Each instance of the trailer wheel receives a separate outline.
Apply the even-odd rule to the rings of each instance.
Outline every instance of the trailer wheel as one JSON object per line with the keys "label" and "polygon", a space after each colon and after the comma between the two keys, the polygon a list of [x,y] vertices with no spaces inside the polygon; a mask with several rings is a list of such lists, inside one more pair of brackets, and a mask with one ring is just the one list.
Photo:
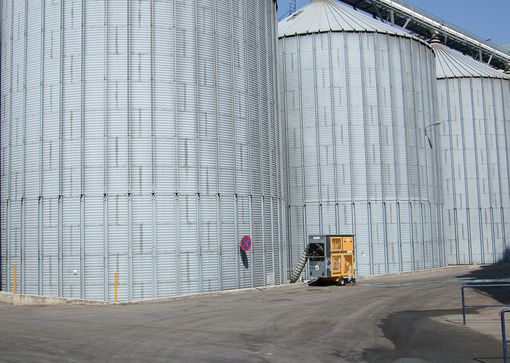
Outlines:
{"label": "trailer wheel", "polygon": [[351,283],[354,284],[356,283],[356,278],[352,278]]}
{"label": "trailer wheel", "polygon": [[345,286],[346,283],[344,279],[342,278],[341,278],[337,281],[337,285],[340,286]]}

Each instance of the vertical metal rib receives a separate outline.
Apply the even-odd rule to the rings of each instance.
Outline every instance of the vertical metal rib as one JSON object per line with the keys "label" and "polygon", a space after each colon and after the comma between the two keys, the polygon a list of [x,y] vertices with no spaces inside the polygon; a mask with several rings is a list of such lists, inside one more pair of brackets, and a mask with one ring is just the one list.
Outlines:
{"label": "vertical metal rib", "polygon": [[410,177],[412,174],[411,172],[408,152],[409,136],[409,129],[406,121],[408,118],[408,110],[407,99],[405,96],[405,80],[404,75],[405,69],[404,54],[402,46],[406,40],[400,39],[398,43],[399,47],[398,52],[400,56],[400,79],[402,86],[401,93],[404,112],[403,116],[404,136],[405,140],[403,149],[405,154],[406,176],[407,188],[408,193],[407,197],[409,212],[409,231],[411,246],[410,245],[411,253],[411,266],[412,270],[416,270],[415,246],[413,224],[413,210],[411,184]]}
{"label": "vertical metal rib", "polygon": [[234,231],[235,231],[233,244],[232,249],[233,247],[235,255],[235,259],[236,269],[235,267],[236,274],[235,278],[236,284],[236,288],[240,288],[241,284],[240,277],[240,269],[239,252],[236,247],[237,247],[236,240],[239,235],[239,219],[238,221],[239,211],[238,196],[234,195],[233,201],[234,215]]}
{"label": "vertical metal rib", "polygon": [[[417,197],[413,198],[418,203],[419,207],[420,230],[422,262],[421,268],[425,268],[425,255],[423,227],[423,211],[421,187],[421,181],[422,177],[421,173],[420,154],[420,146],[423,144],[422,135],[419,131],[419,116],[417,110],[417,99],[416,92],[413,92],[412,102],[414,129],[415,144],[418,149],[416,155],[416,183],[417,191],[412,191],[416,193]],[[414,63],[414,50],[412,46],[409,46],[411,61],[409,62],[411,79],[411,84],[415,85],[416,80],[415,73],[417,71]]]}
{"label": "vertical metal rib", "polygon": [[337,124],[336,113],[336,105],[334,91],[334,86],[333,75],[335,71],[333,65],[332,44],[331,33],[327,33],[328,41],[328,63],[329,73],[330,101],[330,105],[332,132],[332,136],[333,168],[334,172],[333,175],[335,203],[335,220],[336,224],[335,233],[340,233],[339,211],[338,210],[339,201],[338,190],[339,186],[338,177],[338,171],[337,140],[337,135],[336,128]]}
{"label": "vertical metal rib", "polygon": [[[503,198],[501,164],[501,154],[500,156],[501,146],[499,140],[498,115],[497,117],[496,100],[495,89],[496,87],[495,82],[499,84],[503,81],[499,80],[500,81],[491,81],[491,88],[492,110],[494,117],[494,131],[496,154],[496,160],[497,166],[496,170],[498,187],[497,185],[497,196],[495,196],[499,203],[499,206],[497,205],[494,207],[499,207],[500,220],[501,226],[503,230],[503,236],[504,234],[504,228],[505,230],[504,221]],[[496,245],[496,240],[497,236],[493,232],[493,245],[494,261],[498,260]],[[501,245],[504,246],[506,241],[501,240]],[[503,124],[505,121],[503,117]],[[504,104],[502,108],[504,110]],[[504,254],[504,248],[503,251]]]}
{"label": "vertical metal rib", "polygon": [[492,182],[493,176],[491,170],[491,153],[489,143],[488,119],[487,114],[486,108],[487,102],[485,89],[484,84],[485,82],[482,78],[481,83],[482,111],[483,119],[483,127],[485,148],[486,161],[485,159],[486,168],[486,172],[488,192],[488,208],[483,208],[484,212],[487,213],[487,209],[489,209],[490,217],[490,224],[491,234],[493,261],[491,262],[495,263],[495,241],[492,211],[493,209],[493,200]]}
{"label": "vertical metal rib", "polygon": [[108,0],[104,0],[103,15],[103,50],[104,54],[103,65],[104,69],[103,80],[103,158],[103,254],[104,274],[103,278],[104,288],[104,300],[109,301],[109,251],[108,228],[108,146]]}
{"label": "vertical metal rib", "polygon": [[[426,143],[424,141],[424,135],[420,132],[424,145],[424,162],[425,166],[423,178],[418,179],[420,187],[424,180],[424,186],[426,194],[426,200],[421,202],[423,210],[422,215],[423,262],[423,268],[427,268],[427,252],[429,246],[430,250],[430,267],[433,267],[433,252],[432,233],[430,233],[430,238],[427,240],[426,233],[426,217],[423,217],[423,213],[427,214],[427,203],[430,211],[430,201],[432,197],[430,191],[431,188],[430,181],[429,161],[430,153],[433,153],[433,147],[431,150],[427,149]],[[426,105],[430,102],[430,98],[426,98],[424,95],[429,93],[423,80],[426,79],[433,79],[433,76],[426,73],[427,69],[421,66],[424,59],[423,50],[427,49],[421,44],[418,53],[419,58],[418,69],[417,73],[420,77],[420,85],[422,96],[421,100],[422,110],[422,121],[423,131],[429,124],[433,124],[438,120],[432,119],[427,120],[425,117],[427,108]],[[428,222],[430,227],[432,226],[431,219],[431,214],[429,214]],[[431,137],[434,139],[435,130],[431,130]],[[423,197],[420,192],[420,199],[423,200]],[[419,126],[416,130],[419,131]]]}
{"label": "vertical metal rib", "polygon": [[151,200],[152,214],[152,257],[152,298],[158,298],[158,269],[157,248],[158,244],[157,227],[157,204],[156,185],[156,169],[157,165],[156,153],[155,116],[155,43],[155,18],[154,0],[150,0],[150,69],[151,77],[150,81],[151,95],[150,107],[151,127],[151,161],[152,183],[152,196]]}
{"label": "vertical metal rib", "polygon": [[[252,288],[255,287],[255,277],[254,248],[251,248],[250,253],[250,257],[251,261],[250,268],[251,276],[250,285]],[[253,202],[251,194],[249,197],[249,235],[253,237]]]}
{"label": "vertical metal rib", "polygon": [[61,2],[59,12],[59,76],[59,103],[58,116],[59,120],[58,131],[58,205],[58,233],[58,249],[57,254],[58,268],[57,272],[58,288],[57,286],[58,296],[63,296],[63,213],[63,193],[62,189],[63,181],[63,114],[63,106],[64,88],[63,84],[64,68],[64,2]]}
{"label": "vertical metal rib", "polygon": [[132,134],[131,125],[132,121],[131,114],[131,0],[127,0],[126,4],[127,8],[127,87],[127,123],[126,121],[127,129],[127,153],[128,165],[127,169],[128,187],[127,197],[128,211],[128,277],[127,282],[128,296],[128,300],[132,300],[133,296],[133,223],[132,198],[131,194],[132,190],[132,147]]}
{"label": "vertical metal rib", "polygon": [[[450,96],[450,87],[449,80],[446,80],[445,84],[446,90],[447,96],[446,94],[447,109],[448,121],[447,119],[449,134],[448,133],[449,147],[450,161],[452,192],[452,200],[454,219],[454,232],[456,255],[456,264],[459,264],[460,260],[460,244],[458,231],[457,210],[457,203],[456,199],[457,191],[456,192],[457,187],[455,179],[455,154],[453,148],[453,136],[451,108],[450,103],[451,103]],[[466,204],[467,208],[470,204]]]}
{"label": "vertical metal rib", "polygon": [[302,242],[304,249],[308,242],[307,239],[307,224],[306,207],[307,203],[306,184],[306,179],[307,181],[304,164],[305,166],[304,135],[304,126],[303,103],[303,91],[302,84],[303,86],[302,64],[301,37],[297,37],[297,64],[298,72],[297,76],[298,80],[299,104],[299,120],[301,151],[301,171],[302,193],[303,215],[303,224],[304,234],[303,232],[304,239]]}
{"label": "vertical metal rib", "polygon": [[278,283],[277,278],[276,280],[277,272],[276,268],[275,249],[275,236],[274,229],[275,231],[274,224],[274,208],[273,204],[274,202],[274,198],[270,197],[270,214],[271,220],[270,218],[271,224],[270,222],[271,240],[272,265],[273,283],[274,284]]}
{"label": "vertical metal rib", "polygon": [[223,284],[222,261],[222,249],[221,226],[222,221],[221,214],[221,202],[219,193],[217,193],[216,204],[216,210],[217,220],[216,225],[217,231],[216,235],[217,241],[217,260],[218,282],[218,290],[223,290]]}
{"label": "vertical metal rib", "polygon": [[[252,140],[251,127],[251,123],[250,100],[252,95],[251,90],[250,84],[248,75],[246,76],[244,85],[247,98],[248,102],[246,106],[246,118],[248,134],[248,172],[249,194],[251,198],[253,196],[252,163],[252,148],[254,144],[256,144],[257,140]],[[243,17],[243,25],[245,29],[248,29],[248,19],[247,8],[248,7],[244,6]],[[250,61],[246,53],[244,60],[244,68],[247,72],[250,67],[248,65]],[[216,92],[216,97],[218,96],[218,92]],[[216,42],[216,37],[214,41]]]}
{"label": "vertical metal rib", "polygon": [[[7,273],[8,268],[4,262],[4,257],[7,261],[7,257],[3,251],[3,247],[6,242],[2,242],[1,239],[3,235],[4,231],[4,225],[0,222],[0,291],[4,291],[7,290],[6,281],[4,283],[4,278],[7,278],[3,271],[5,267]],[[2,65],[1,67],[4,51],[0,45],[0,84],[3,77],[2,74]],[[0,188],[0,221],[2,214],[5,212],[1,206],[2,193]],[[4,118],[4,114],[0,111],[0,123],[3,123]],[[2,9],[3,4],[0,4],[0,17],[3,17],[3,7]],[[0,41],[2,38],[3,31],[0,30]],[[0,137],[0,150],[2,150],[2,142]]]}
{"label": "vertical metal rib", "polygon": [[379,164],[381,193],[378,197],[382,202],[383,224],[383,248],[385,273],[389,273],[389,255],[387,214],[386,195],[386,190],[387,186],[385,181],[384,172],[384,157],[383,152],[382,123],[381,118],[383,114],[381,108],[381,94],[379,86],[381,83],[378,67],[381,63],[381,61],[378,55],[379,51],[378,42],[378,34],[373,33],[375,64],[375,75],[376,97],[378,120]]}
{"label": "vertical metal rib", "polygon": [[[266,239],[266,228],[269,228],[266,224],[266,213],[267,197],[265,193],[265,183],[269,182],[266,178],[263,171],[264,159],[264,149],[268,147],[263,141],[265,138],[263,133],[262,118],[262,85],[259,78],[261,73],[261,60],[260,53],[258,53],[256,58],[257,80],[257,101],[258,109],[257,116],[259,145],[259,157],[261,170],[260,175],[260,186],[262,202],[261,204],[262,226],[262,236],[263,272],[263,284],[267,286],[267,252],[268,242]],[[261,43],[259,28],[260,30],[260,17],[256,15],[255,29],[256,27],[256,33],[255,37],[257,46]],[[260,2],[257,0],[255,13],[260,14]]]}
{"label": "vertical metal rib", "polygon": [[176,241],[175,260],[175,267],[176,269],[175,274],[176,288],[175,292],[177,296],[181,294],[181,284],[180,261],[180,254],[181,256],[180,247],[180,234],[179,221],[180,217],[179,204],[179,196],[176,192],[174,201],[175,209],[174,214],[175,236]]}
{"label": "vertical metal rib", "polygon": [[194,62],[195,98],[196,102],[195,109],[195,138],[196,168],[195,172],[197,189],[195,192],[196,202],[197,232],[197,244],[196,248],[197,254],[197,278],[198,280],[197,285],[198,292],[203,292],[203,272],[202,245],[201,247],[202,240],[201,231],[202,227],[201,218],[201,202],[200,177],[201,173],[200,146],[201,142],[200,137],[200,126],[199,122],[201,105],[200,102],[199,89],[200,85],[199,80],[199,75],[198,36],[198,11],[197,2],[195,1],[193,5],[194,27]]}
{"label": "vertical metal rib", "polygon": [[[437,148],[435,155],[435,160],[438,171],[436,178],[436,182],[439,189],[436,194],[436,205],[437,231],[437,235],[440,253],[442,257],[441,266],[447,266],[448,264],[446,260],[446,247],[444,229],[444,222],[442,213],[444,205],[443,196],[444,195],[443,190],[444,187],[442,182],[443,178],[443,171],[441,159],[441,153],[440,148]],[[437,84],[437,79],[434,79],[432,88],[433,92],[433,106],[435,114],[439,116],[439,100]],[[432,76],[436,73],[435,54],[429,54],[430,63],[429,67]],[[441,142],[441,138],[437,137],[437,142]]]}
{"label": "vertical metal rib", "polygon": [[[277,162],[274,158],[274,151],[276,150],[275,139],[272,135],[277,132],[275,123],[277,122],[277,115],[271,113],[271,97],[269,94],[265,107],[267,107],[268,119],[266,120],[268,131],[267,138],[268,144],[265,151],[269,153],[269,175],[266,181],[271,199],[271,233],[272,247],[273,279],[275,284],[281,283],[280,279],[281,275],[277,268],[282,265],[276,260],[279,255],[280,238],[278,232],[278,225],[275,226],[275,221],[278,218],[274,214],[276,199],[274,192],[278,192],[277,184],[278,180],[274,166]],[[269,43],[266,36],[265,42],[266,52],[265,64],[266,70],[266,86],[268,94],[275,85],[274,76],[270,77],[273,67],[270,57],[274,54],[271,50],[272,44],[272,39]],[[268,9],[268,5],[273,3],[265,0],[263,10],[264,18],[263,16],[264,23],[267,27]],[[270,79],[274,80],[272,85]],[[270,30],[268,34],[273,34]],[[277,95],[273,94],[274,98]]]}
{"label": "vertical metal rib", "polygon": [[[471,218],[470,214],[471,200],[467,181],[464,185],[466,217],[467,222],[468,240],[468,256],[469,263],[473,263],[472,249],[471,226]],[[467,123],[461,122],[460,124],[461,128],[462,144],[462,159],[464,171],[464,180],[468,181],[467,159],[465,149],[466,151],[466,136],[465,127],[468,127]],[[462,80],[459,79],[457,82],[458,92],[458,98],[459,104],[463,104],[463,95]],[[464,121],[464,109],[461,107],[459,107],[460,115],[460,119]],[[452,170],[452,180],[455,176],[455,168],[453,163]],[[475,143],[475,163],[477,163],[476,147]],[[475,131],[473,128],[473,137],[475,138]],[[456,203],[456,195],[453,196]],[[452,163],[454,161],[452,158]],[[453,143],[452,146],[453,149]]]}
{"label": "vertical metal rib", "polygon": [[175,155],[174,166],[175,164],[175,183],[174,206],[175,250],[175,279],[176,283],[175,292],[176,296],[180,294],[180,238],[179,207],[179,168],[179,156],[178,137],[179,133],[178,126],[178,92],[177,73],[178,71],[177,64],[177,10],[176,5],[178,0],[173,0],[173,7],[172,5],[173,15],[174,35],[172,48],[174,53],[173,74],[173,89],[174,99],[173,106],[174,128],[174,133],[175,137],[174,139],[175,147],[174,151]]}
{"label": "vertical metal rib", "polygon": [[[21,288],[21,293],[26,293],[26,244],[26,165],[26,134],[27,112],[27,58],[28,36],[28,0],[24,0],[24,35],[23,64],[23,82],[22,121],[22,150],[21,163],[22,181],[21,214],[21,270],[20,274]],[[1,289],[1,275],[0,271],[0,291]],[[2,264],[1,261],[1,252],[0,255],[0,268]]]}
{"label": "vertical metal rib", "polygon": [[[245,76],[244,91],[247,96],[246,115],[248,142],[247,141],[248,149],[248,176],[249,200],[250,222],[250,234],[252,237],[254,232],[253,225],[253,183],[252,176],[253,172],[252,157],[252,148],[256,141],[257,140],[252,140],[251,127],[251,116],[250,107],[251,89],[249,81],[249,76]],[[250,252],[251,260],[251,286],[255,288],[255,248],[252,248]],[[243,26],[246,32],[248,28],[248,18],[247,7],[245,4],[243,14]],[[244,61],[244,69],[248,72],[248,62],[249,62],[247,54],[245,54]]]}
{"label": "vertical metal rib", "polygon": [[85,109],[84,105],[85,95],[85,16],[85,2],[81,1],[81,14],[80,55],[80,162],[79,160],[80,166],[80,296],[82,299],[87,297],[86,288],[85,262],[86,257],[85,228],[85,198],[84,194],[85,190],[84,183],[84,172],[85,164],[84,160],[85,154],[84,152],[85,142],[84,138],[85,134],[84,130],[85,126]]}
{"label": "vertical metal rib", "polygon": [[[396,165],[399,158],[395,145],[395,141],[398,137],[396,132],[397,128],[396,121],[397,123],[394,89],[395,76],[392,64],[393,54],[391,46],[390,37],[386,37],[386,44],[388,51],[388,70],[390,82],[390,87],[389,92],[391,113],[392,125],[391,124],[393,145],[392,144],[393,153],[393,157]],[[403,272],[404,269],[403,264],[403,256],[401,223],[400,208],[400,197],[401,193],[398,180],[397,180],[400,175],[397,171],[397,167],[394,165],[395,189],[395,197],[397,220],[398,251],[399,261],[399,272]]]}
{"label": "vertical metal rib", "polygon": [[[230,23],[230,59],[229,57],[230,65],[230,72],[229,76],[231,85],[232,99],[230,110],[232,119],[233,137],[233,159],[234,195],[234,204],[235,218],[234,223],[235,235],[234,246],[236,266],[236,285],[239,289],[241,285],[240,266],[239,255],[236,242],[240,235],[239,226],[239,207],[237,179],[238,168],[237,157],[237,138],[235,106],[236,98],[236,90],[234,72],[234,54],[235,50],[234,33],[234,27],[233,0],[229,0],[229,13],[232,20]],[[260,97],[259,99],[259,106],[260,104]]]}
{"label": "vertical metal rib", "polygon": [[366,83],[365,68],[366,70],[365,61],[365,54],[363,50],[362,36],[358,38],[359,44],[360,58],[361,78],[362,109],[363,111],[363,126],[364,152],[366,184],[366,198],[359,198],[359,202],[367,204],[368,232],[369,254],[369,267],[370,275],[374,275],[374,247],[373,236],[372,213],[371,207],[372,199],[370,188],[371,181],[369,176],[370,174],[369,169],[367,143],[367,122],[368,116],[367,111],[367,107]]}
{"label": "vertical metal rib", "polygon": [[471,103],[471,109],[472,129],[474,142],[475,160],[475,165],[477,192],[477,206],[478,218],[479,232],[480,258],[480,262],[484,264],[485,260],[483,238],[482,207],[481,209],[480,180],[479,161],[478,154],[479,150],[478,143],[476,123],[474,95],[473,88],[473,79],[469,79],[470,90],[469,94]]}
{"label": "vertical metal rib", "polygon": [[[509,189],[507,194],[510,195],[510,146],[508,137],[507,122],[509,116],[506,112],[505,105],[504,88],[504,84],[508,84],[510,86],[510,81],[505,81],[507,82],[501,80],[500,83],[501,94],[502,100],[501,100],[503,116],[503,125],[505,144],[505,156],[507,175],[505,175]],[[503,238],[503,244],[505,256],[503,256],[504,260],[507,261],[507,250],[508,246],[506,244],[506,232],[507,234],[506,226],[504,220],[504,213],[502,218]],[[507,199],[507,205],[510,203]],[[509,95],[510,93],[510,87],[509,88]],[[501,191],[501,196],[503,193]]]}
{"label": "vertical metal rib", "polygon": [[[322,234],[324,233],[323,228],[323,221],[322,190],[322,172],[321,159],[320,152],[321,154],[320,146],[321,148],[320,135],[320,126],[318,110],[318,97],[317,72],[318,74],[317,65],[317,56],[316,41],[317,37],[315,35],[312,39],[312,57],[313,81],[314,105],[313,103],[314,110],[314,114],[315,144],[316,159],[317,167],[316,165],[317,183],[317,197],[319,216],[319,233]],[[315,198],[311,199],[315,201]]]}
{"label": "vertical metal rib", "polygon": [[[220,177],[221,171],[219,167],[220,164],[219,159],[219,146],[220,142],[219,135],[219,95],[218,80],[219,76],[218,69],[218,50],[217,37],[213,37],[213,68],[214,72],[213,76],[215,81],[214,84],[214,112],[215,122],[216,148],[215,152],[216,172],[216,204],[217,226],[217,259],[218,281],[218,289],[223,290],[223,274],[222,263],[223,259],[222,252],[222,246],[223,244],[221,236],[222,222],[221,214],[220,183],[221,178]],[[218,0],[214,0],[213,5],[213,28],[214,34],[217,34],[217,21],[218,23],[217,12]],[[249,111],[249,103],[247,107]]]}
{"label": "vertical metal rib", "polygon": [[282,121],[280,118],[280,107],[281,107],[279,94],[280,84],[277,59],[278,58],[277,51],[278,47],[277,40],[277,4],[271,1],[271,9],[268,20],[270,24],[272,45],[270,53],[274,55],[271,59],[273,76],[273,94],[275,99],[274,116],[274,122],[276,123],[277,137],[277,155],[278,167],[277,171],[278,175],[278,185],[276,190],[278,201],[279,218],[278,222],[279,238],[281,238],[279,244],[281,251],[280,264],[282,271],[281,283],[286,282],[288,273],[284,263],[289,260],[287,238],[287,231],[285,223],[286,202],[285,191],[285,155],[282,126]]}
{"label": "vertical metal rib", "polygon": [[13,105],[13,64],[14,42],[13,38],[14,24],[13,26],[14,16],[14,2],[11,2],[10,14],[9,43],[9,84],[8,90],[9,100],[7,126],[8,141],[7,150],[7,203],[6,234],[7,238],[6,245],[6,284],[8,292],[12,292],[12,288],[11,284],[13,280],[11,270],[13,268],[12,263],[12,225],[12,184],[11,180],[12,178],[12,139]]}
{"label": "vertical metal rib", "polygon": [[283,166],[282,175],[284,179],[282,188],[284,197],[286,201],[285,206],[285,210],[289,212],[286,215],[286,216],[287,248],[288,259],[287,260],[287,272],[291,271],[293,264],[294,251],[293,249],[294,243],[293,239],[291,207],[292,200],[290,190],[290,174],[288,144],[289,146],[288,138],[289,140],[288,131],[289,123],[288,114],[287,81],[287,52],[286,39],[284,38],[279,41],[281,45],[282,52],[280,56],[280,62],[281,72],[277,72],[277,75],[282,77],[278,89],[282,99],[280,106],[282,111],[280,121],[280,126],[282,129],[282,146],[281,150],[283,158]]}

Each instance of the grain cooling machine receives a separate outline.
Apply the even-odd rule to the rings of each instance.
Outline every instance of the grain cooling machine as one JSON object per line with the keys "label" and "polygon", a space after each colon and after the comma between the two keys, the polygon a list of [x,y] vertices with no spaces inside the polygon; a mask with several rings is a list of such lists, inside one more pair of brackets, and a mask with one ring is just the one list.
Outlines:
{"label": "grain cooling machine", "polygon": [[354,235],[310,235],[308,244],[299,262],[295,267],[291,277],[291,283],[296,282],[302,272],[307,261],[309,262],[308,267],[309,277],[313,280],[328,280],[333,281],[342,286],[349,282],[356,283],[354,243]]}

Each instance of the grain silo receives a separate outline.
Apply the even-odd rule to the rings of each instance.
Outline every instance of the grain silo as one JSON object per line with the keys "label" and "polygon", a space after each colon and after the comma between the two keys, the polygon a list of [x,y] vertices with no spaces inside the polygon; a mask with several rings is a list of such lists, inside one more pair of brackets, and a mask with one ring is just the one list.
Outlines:
{"label": "grain silo", "polygon": [[440,167],[438,163],[437,108],[434,54],[428,45],[413,36],[369,17],[333,0],[314,0],[307,6],[279,23],[282,90],[282,111],[286,134],[289,217],[289,239],[292,243],[291,261],[295,264],[311,234],[356,234],[356,252],[357,270],[360,275],[371,275],[436,267],[445,265],[441,223]]}
{"label": "grain silo", "polygon": [[[18,293],[112,300],[114,276],[118,272],[119,300],[134,300],[209,291],[285,283],[285,240],[279,128],[276,97],[276,0],[177,1],[147,0],[64,1],[14,0],[2,2],[1,37],[1,222],[2,290],[12,291],[16,265]],[[246,253],[240,253],[239,238],[250,234],[254,247]]]}
{"label": "grain silo", "polygon": [[432,46],[436,54],[436,64],[438,83],[439,107],[439,119],[443,122],[441,128],[441,159],[443,163],[444,222],[448,262],[452,264],[491,263],[504,260],[506,248],[510,245],[510,152],[509,144],[510,136],[510,77],[492,68],[434,41]]}

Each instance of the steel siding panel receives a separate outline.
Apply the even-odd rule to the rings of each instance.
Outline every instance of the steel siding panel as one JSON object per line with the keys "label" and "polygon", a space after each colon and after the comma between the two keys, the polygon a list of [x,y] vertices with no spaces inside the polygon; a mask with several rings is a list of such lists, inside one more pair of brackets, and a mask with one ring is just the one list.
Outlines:
{"label": "steel siding panel", "polygon": [[439,79],[438,83],[442,88],[447,102],[440,103],[440,111],[444,116],[448,126],[441,129],[443,137],[442,151],[452,154],[446,159],[447,165],[443,174],[443,181],[445,197],[445,222],[448,226],[450,244],[458,247],[450,250],[449,263],[473,263],[494,262],[505,258],[504,249],[506,245],[503,236],[503,221],[507,218],[498,206],[502,203],[506,204],[508,192],[508,144],[497,134],[504,133],[508,115],[503,105],[510,95],[501,93],[501,85],[510,83],[504,80],[475,78]]}
{"label": "steel siding panel", "polygon": [[[286,131],[286,148],[288,153],[289,203],[289,240],[293,241],[291,256],[292,264],[296,263],[306,242],[306,235],[321,233],[356,233],[358,242],[357,258],[360,275],[375,274],[443,265],[437,252],[432,258],[432,250],[443,243],[437,218],[432,218],[430,211],[438,205],[439,167],[435,149],[431,150],[422,138],[427,120],[436,118],[436,84],[432,51],[414,40],[369,33],[327,33],[280,38],[280,71],[283,81],[281,98],[285,100],[283,114]],[[412,221],[406,211],[410,203],[415,206]],[[426,211],[420,213],[420,199]],[[351,216],[351,202],[354,206],[355,215]],[[338,219],[340,225],[332,229]]]}
{"label": "steel siding panel", "polygon": [[[279,209],[283,198],[276,96],[274,2],[217,2],[215,9],[209,1],[199,1],[195,4],[154,0],[142,2],[110,0],[106,2],[43,4],[39,1],[29,1],[27,19],[27,44],[19,37],[8,43],[12,61],[8,66],[16,69],[26,62],[26,105],[21,92],[10,92],[2,82],[2,104],[9,97],[11,124],[2,123],[2,196],[7,195],[16,203],[2,203],[2,211],[10,211],[2,225],[13,248],[2,243],[2,257],[8,255],[12,265],[21,255],[21,228],[26,246],[24,275],[26,290],[45,294],[111,300],[113,296],[113,272],[119,272],[119,297],[121,301],[283,282],[286,241],[282,225],[286,223]],[[245,233],[253,236],[254,252],[248,254],[248,270],[244,266],[238,254],[239,238]],[[23,9],[25,1],[13,1],[17,13]],[[8,21],[2,21],[2,31],[16,26]],[[23,209],[26,222],[21,215],[21,197],[28,198]],[[2,72],[10,71],[2,59]],[[12,147],[7,150],[8,140],[11,136]],[[24,126],[26,145],[22,146]],[[2,109],[2,121],[8,117]],[[10,183],[9,193],[3,190]],[[236,259],[240,265],[230,265]]]}

